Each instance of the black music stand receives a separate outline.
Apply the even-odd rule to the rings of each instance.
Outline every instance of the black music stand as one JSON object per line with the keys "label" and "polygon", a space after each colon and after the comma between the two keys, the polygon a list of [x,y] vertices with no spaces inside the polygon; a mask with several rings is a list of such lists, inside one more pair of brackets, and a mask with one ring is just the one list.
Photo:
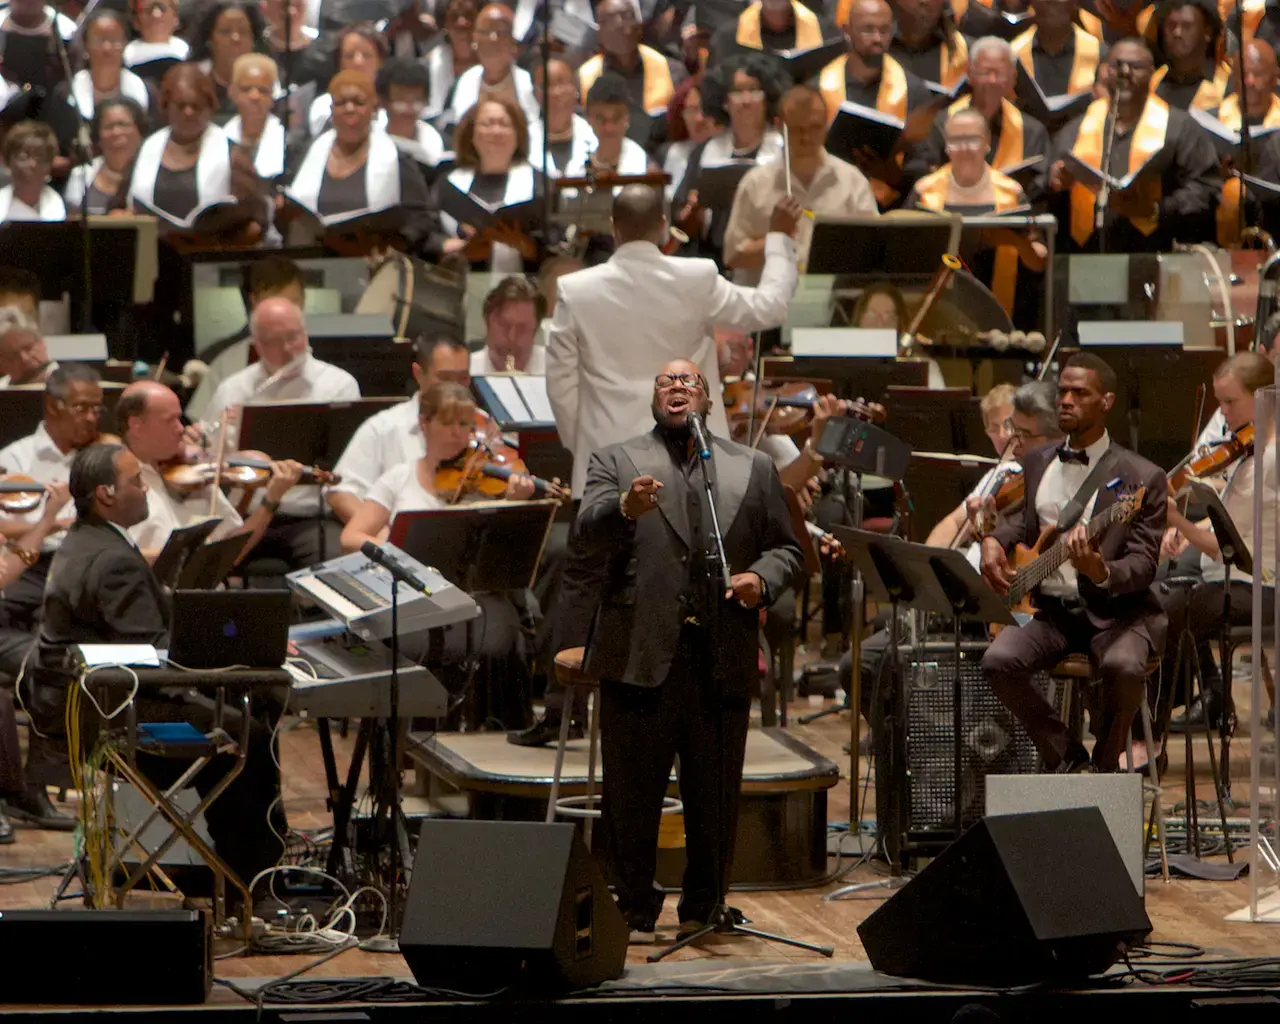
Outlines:
{"label": "black music stand", "polygon": [[[197,548],[204,544],[221,523],[221,518],[212,517],[188,526],[172,530],[152,566],[153,574],[161,585],[176,589],[180,576]],[[208,587],[185,587],[181,589],[212,589]]]}
{"label": "black music stand", "polygon": [[957,251],[962,220],[959,216],[943,217],[932,214],[912,214],[892,217],[818,217],[815,221],[806,271],[807,275],[835,275],[861,282],[931,278],[939,268],[942,254]]}

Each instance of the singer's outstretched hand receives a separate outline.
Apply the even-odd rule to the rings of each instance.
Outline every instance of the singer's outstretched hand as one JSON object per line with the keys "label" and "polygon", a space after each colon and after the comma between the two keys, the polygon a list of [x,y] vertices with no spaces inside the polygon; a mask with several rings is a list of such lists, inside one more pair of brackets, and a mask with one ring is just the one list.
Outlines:
{"label": "singer's outstretched hand", "polygon": [[649,475],[643,475],[633,479],[630,487],[624,494],[621,504],[624,515],[632,521],[657,508],[658,492],[663,486],[662,482]]}

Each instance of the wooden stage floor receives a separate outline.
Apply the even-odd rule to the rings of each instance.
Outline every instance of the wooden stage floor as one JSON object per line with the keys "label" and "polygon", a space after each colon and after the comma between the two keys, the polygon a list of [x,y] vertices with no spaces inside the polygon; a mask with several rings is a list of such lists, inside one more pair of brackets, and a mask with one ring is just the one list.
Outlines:
{"label": "wooden stage floor", "polygon": [[[1280,929],[1262,924],[1230,923],[1223,918],[1249,903],[1248,878],[1229,883],[1186,880],[1148,881],[1146,906],[1154,925],[1153,939],[1199,944],[1214,952],[1250,956],[1274,955]],[[761,929],[835,947],[837,960],[866,960],[855,927],[878,906],[885,896],[827,902],[820,897],[838,886],[791,891],[734,893],[732,901]],[[281,753],[284,772],[285,803],[292,827],[314,830],[332,824],[324,806],[324,779],[315,727],[304,722],[282,734]],[[830,820],[844,821],[848,813],[848,762],[840,747],[848,738],[848,718],[841,713],[807,726],[791,725],[795,735],[841,766],[842,779],[829,795]],[[18,843],[0,848],[0,868],[28,868],[66,863],[72,853],[71,835],[36,831],[17,826]],[[813,959],[817,955],[752,938],[715,938],[702,947],[683,950],[671,959],[745,957],[772,961]],[[409,976],[399,955],[371,954],[352,948],[313,971],[316,977]],[[312,956],[254,956],[218,960],[216,974],[228,978],[268,978],[283,975],[307,963]],[[45,906],[59,880],[52,878],[0,886],[0,909]],[[1247,820],[1248,738],[1239,735],[1233,746],[1235,797],[1242,802],[1239,814]],[[1171,764],[1165,791],[1166,809],[1182,802],[1183,748],[1180,736],[1171,748]],[[675,936],[675,897],[669,899],[659,925],[659,939]],[[1213,792],[1202,748],[1198,757],[1200,798],[1211,801]],[[844,882],[872,880],[882,875],[866,865]],[[352,742],[335,737],[340,765],[344,763]],[[628,962],[641,963],[652,948],[632,947]],[[215,986],[214,1000],[221,1003],[238,1001],[230,992]],[[793,708],[793,715],[811,710],[806,701]]]}

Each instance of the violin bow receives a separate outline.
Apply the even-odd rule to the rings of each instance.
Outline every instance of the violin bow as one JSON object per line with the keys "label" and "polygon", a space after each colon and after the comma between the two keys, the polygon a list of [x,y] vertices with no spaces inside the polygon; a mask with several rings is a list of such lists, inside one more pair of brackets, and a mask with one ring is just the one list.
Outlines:
{"label": "violin bow", "polygon": [[242,406],[238,406],[233,410],[228,411],[229,415],[225,415],[222,427],[219,433],[214,462],[214,476],[210,490],[209,515],[213,516],[216,512],[216,500],[220,489],[226,443],[229,423],[227,421],[230,415],[236,415],[242,412]]}

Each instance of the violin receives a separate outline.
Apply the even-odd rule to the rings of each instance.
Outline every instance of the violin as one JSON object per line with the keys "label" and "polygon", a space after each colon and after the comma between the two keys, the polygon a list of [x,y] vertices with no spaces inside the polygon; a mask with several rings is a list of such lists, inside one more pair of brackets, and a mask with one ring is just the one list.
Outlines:
{"label": "violin", "polygon": [[0,510],[11,515],[25,514],[37,508],[48,492],[46,486],[23,474],[8,474],[0,477]]}
{"label": "violin", "polygon": [[[803,381],[763,383],[757,389],[753,381],[737,380],[723,386],[723,400],[732,438],[740,443],[752,443],[747,437],[747,430],[752,421],[752,400],[755,399],[754,416],[757,434],[795,434],[805,428],[811,419],[814,406],[821,396],[813,384]],[[876,423],[884,423],[887,411],[879,403],[868,403],[860,398],[853,402],[846,415]]]}
{"label": "violin", "polygon": [[1254,425],[1250,423],[1233,433],[1231,437],[1215,445],[1198,455],[1192,454],[1167,475],[1170,494],[1177,494],[1187,487],[1192,480],[1216,475],[1244,457],[1252,455],[1254,450]]}
{"label": "violin", "polygon": [[546,498],[553,498],[563,503],[570,501],[570,492],[557,481],[532,476],[514,449],[500,441],[477,436],[472,439],[462,453],[438,467],[434,482],[436,492],[448,504],[456,504],[467,494],[478,494],[495,499],[503,498],[512,474],[529,475],[534,483],[535,495]]}
{"label": "violin", "polygon": [[1025,504],[1026,488],[1025,477],[1019,468],[1013,468],[999,485],[994,494],[989,496],[983,508],[979,509],[977,523],[972,519],[967,519],[950,546],[954,549],[958,549],[987,534],[994,528],[995,521],[999,516],[1020,508]]}
{"label": "violin", "polygon": [[[181,494],[196,493],[217,480],[229,487],[251,490],[267,485],[271,476],[271,459],[266,453],[255,451],[243,451],[224,458],[220,473],[215,461],[199,457],[205,454],[197,449],[191,453],[192,457],[176,459],[160,467],[167,486],[171,491]],[[326,486],[341,482],[341,477],[329,471],[309,466],[304,468],[299,483]]]}

